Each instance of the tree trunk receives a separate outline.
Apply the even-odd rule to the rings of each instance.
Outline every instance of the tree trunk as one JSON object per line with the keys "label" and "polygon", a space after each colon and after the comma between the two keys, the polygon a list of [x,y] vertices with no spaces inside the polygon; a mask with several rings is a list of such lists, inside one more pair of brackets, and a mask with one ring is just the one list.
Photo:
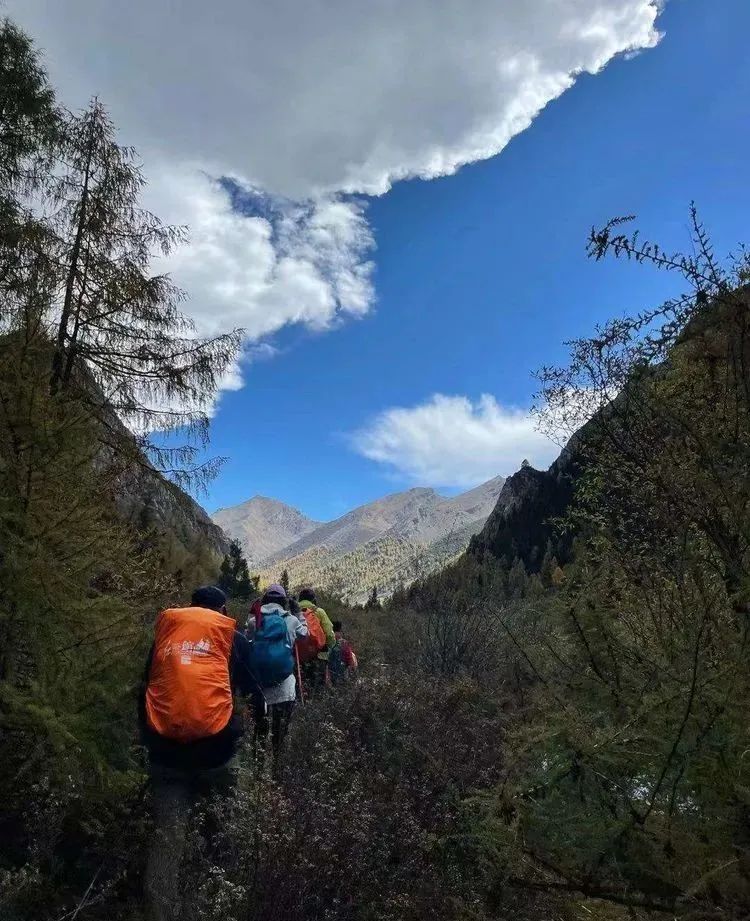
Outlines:
{"label": "tree trunk", "polygon": [[55,352],[53,356],[50,383],[50,390],[53,395],[58,391],[63,380],[64,360],[68,326],[73,308],[74,290],[86,222],[91,168],[94,146],[94,112],[91,118],[79,216],[67,276],[64,301],[57,335]]}

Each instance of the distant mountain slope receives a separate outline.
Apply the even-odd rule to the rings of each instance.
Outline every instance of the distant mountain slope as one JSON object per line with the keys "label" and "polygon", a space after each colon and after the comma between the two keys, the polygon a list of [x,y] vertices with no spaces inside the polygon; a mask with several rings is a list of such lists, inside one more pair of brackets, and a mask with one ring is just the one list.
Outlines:
{"label": "distant mountain slope", "polygon": [[206,511],[188,494],[156,471],[137,468],[121,481],[117,504],[120,513],[138,529],[153,530],[164,535],[168,535],[182,547],[191,562],[199,556],[205,556],[207,552],[212,559],[216,572],[221,559],[228,549],[228,540],[221,528],[211,519]]}
{"label": "distant mountain slope", "polygon": [[257,497],[237,506],[217,512],[212,519],[241,543],[253,568],[259,569],[266,579],[278,578],[283,568],[289,571],[292,584],[311,582],[340,594],[352,601],[362,601],[375,584],[382,597],[390,594],[396,586],[432,571],[466,549],[472,536],[480,531],[496,503],[504,483],[501,476],[458,496],[449,499],[428,488],[416,488],[389,495],[359,507],[331,522],[317,524],[283,503]]}
{"label": "distant mountain slope", "polygon": [[379,597],[388,597],[399,584],[410,582],[416,575],[424,555],[424,549],[404,540],[399,540],[391,536],[382,536],[374,538],[350,551],[344,553],[333,551],[324,545],[312,546],[297,555],[265,568],[261,574],[265,582],[277,579],[279,565],[289,570],[291,583],[296,586],[312,584],[353,603],[365,602],[373,586],[377,586]]}
{"label": "distant mountain slope", "polygon": [[[289,571],[293,585],[314,584],[354,604],[364,602],[375,586],[381,599],[388,598],[399,586],[406,586],[418,578],[422,578],[449,564],[464,552],[478,525],[467,525],[429,544],[399,539],[390,534],[373,539],[342,555],[330,551],[324,546],[312,547],[297,556],[283,561],[282,565]],[[278,578],[278,566],[273,566],[261,572],[266,582]]]}
{"label": "distant mountain slope", "polygon": [[469,523],[482,525],[494,507],[504,482],[503,477],[498,477],[468,492],[452,498],[442,497],[432,489],[420,487],[389,495],[356,508],[338,519],[320,526],[284,549],[283,553],[267,557],[264,563],[271,564],[300,555],[310,548],[324,546],[335,555],[344,555],[375,539],[386,536],[413,544],[430,544],[443,538],[455,530],[459,530]]}
{"label": "distant mountain slope", "polygon": [[256,566],[320,526],[320,522],[313,521],[294,508],[274,499],[261,496],[256,496],[239,505],[219,510],[212,516],[214,522],[231,538],[239,541],[251,566]]}
{"label": "distant mountain slope", "polygon": [[418,527],[421,518],[432,513],[440,498],[432,489],[416,488],[404,492],[390,495],[354,509],[338,519],[324,524],[287,547],[283,553],[268,557],[264,562],[268,564],[297,556],[314,547],[325,546],[329,552],[342,555],[395,529],[406,537]]}

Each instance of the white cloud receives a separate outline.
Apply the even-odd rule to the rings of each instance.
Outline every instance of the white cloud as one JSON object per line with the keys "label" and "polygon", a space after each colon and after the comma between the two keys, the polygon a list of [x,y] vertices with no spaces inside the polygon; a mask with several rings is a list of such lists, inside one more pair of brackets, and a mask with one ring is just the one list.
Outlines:
{"label": "white cloud", "polygon": [[[371,263],[367,258],[373,242],[361,203],[325,198],[303,205],[268,198],[234,182],[235,201],[226,186],[194,168],[160,167],[146,192],[145,203],[166,222],[190,227],[190,244],[179,248],[156,268],[170,271],[176,283],[189,293],[188,309],[203,334],[213,334],[236,327],[244,328],[250,342],[258,342],[290,323],[304,323],[316,329],[330,328],[342,314],[363,315],[372,304]],[[254,206],[263,207],[265,215],[241,213]]]}
{"label": "white cloud", "polygon": [[[369,253],[372,243],[363,208],[342,193],[383,194],[395,180],[412,176],[429,178],[453,173],[459,166],[495,155],[583,72],[596,73],[616,55],[653,47],[659,38],[655,23],[662,0],[407,0],[214,0],[131,0],[127,3],[77,0],[6,0],[7,11],[28,28],[44,51],[52,78],[67,106],[80,107],[95,93],[109,106],[123,140],[138,147],[152,180],[149,203],[165,220],[192,225],[192,242],[167,264],[191,296],[188,309],[203,330],[218,331],[241,325],[256,343],[291,322],[326,330],[342,316],[362,316],[373,304]],[[235,176],[241,188],[272,191],[270,212],[243,216],[231,208],[228,193],[206,177]]]}
{"label": "white cloud", "polygon": [[213,175],[228,173],[248,177],[255,185],[299,200],[321,191],[384,192],[393,180],[408,176],[432,177],[452,173],[458,166],[494,155],[582,72],[596,73],[616,54],[651,47],[659,40],[655,25],[660,0],[484,0],[436,2],[432,0],[214,0],[103,2],[96,0],[6,0],[10,12],[31,28],[46,51],[55,82],[63,87],[68,105],[83,105],[94,92],[107,102],[125,137],[150,157],[161,149],[172,160],[196,159]]}
{"label": "white cloud", "polygon": [[559,452],[559,447],[537,429],[529,411],[501,406],[491,395],[483,395],[475,403],[466,397],[435,394],[425,403],[409,408],[390,408],[380,413],[366,426],[350,436],[353,447],[364,456],[392,468],[420,485],[470,487],[498,475],[509,475],[517,470],[525,458],[538,468],[547,467]]}

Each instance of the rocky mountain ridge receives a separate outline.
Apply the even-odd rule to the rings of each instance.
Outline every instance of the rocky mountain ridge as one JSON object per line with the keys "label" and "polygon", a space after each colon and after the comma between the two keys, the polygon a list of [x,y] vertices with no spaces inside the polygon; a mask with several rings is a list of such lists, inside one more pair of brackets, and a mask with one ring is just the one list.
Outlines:
{"label": "rocky mountain ridge", "polygon": [[296,541],[301,539],[321,526],[321,522],[312,520],[296,509],[272,498],[257,495],[238,505],[217,510],[212,517],[214,523],[233,539],[239,540],[251,568],[262,563]]}
{"label": "rocky mountain ridge", "polygon": [[550,544],[560,562],[568,559],[573,535],[556,527],[556,520],[565,514],[571,503],[577,479],[580,474],[580,458],[567,447],[546,471],[525,465],[506,480],[495,507],[481,530],[471,538],[468,552],[479,558],[488,553],[499,559],[504,558],[509,564],[517,557],[521,559],[529,572],[538,572],[547,544]]}
{"label": "rocky mountain ridge", "polygon": [[358,507],[331,522],[315,522],[283,503],[257,496],[240,505],[218,511],[212,518],[230,537],[239,540],[252,566],[268,579],[277,578],[283,569],[288,569],[292,583],[313,582],[356,602],[364,599],[374,585],[382,596],[390,594],[396,586],[432,571],[466,549],[472,536],[479,531],[494,508],[505,481],[498,477],[455,497],[444,497],[431,488],[418,487],[386,496]]}

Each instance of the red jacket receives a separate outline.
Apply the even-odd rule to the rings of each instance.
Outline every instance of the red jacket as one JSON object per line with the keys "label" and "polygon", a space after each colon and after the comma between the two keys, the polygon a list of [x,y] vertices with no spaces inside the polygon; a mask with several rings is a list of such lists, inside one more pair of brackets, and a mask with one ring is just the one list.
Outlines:
{"label": "red jacket", "polygon": [[260,628],[262,620],[262,614],[261,610],[262,604],[262,599],[259,597],[251,604],[249,617],[254,619],[255,623],[255,629]]}

